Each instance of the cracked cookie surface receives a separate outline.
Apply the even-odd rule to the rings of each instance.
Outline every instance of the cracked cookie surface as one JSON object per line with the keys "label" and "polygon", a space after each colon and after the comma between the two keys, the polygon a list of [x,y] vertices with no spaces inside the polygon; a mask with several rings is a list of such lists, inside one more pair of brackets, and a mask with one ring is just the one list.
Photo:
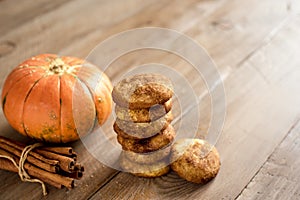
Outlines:
{"label": "cracked cookie surface", "polygon": [[112,92],[112,96],[115,103],[120,106],[125,108],[134,109],[149,108],[154,105],[159,104],[163,104],[171,98],[173,94],[173,87],[171,81],[166,77],[159,74],[153,74],[140,74],[126,78],[117,83]]}
{"label": "cracked cookie surface", "polygon": [[177,141],[176,141],[172,147],[171,152],[171,167],[180,177],[192,182],[196,183],[200,183],[202,184],[206,183],[212,179],[216,176],[220,168],[220,161],[219,154],[216,148],[205,141],[200,139],[182,139]]}

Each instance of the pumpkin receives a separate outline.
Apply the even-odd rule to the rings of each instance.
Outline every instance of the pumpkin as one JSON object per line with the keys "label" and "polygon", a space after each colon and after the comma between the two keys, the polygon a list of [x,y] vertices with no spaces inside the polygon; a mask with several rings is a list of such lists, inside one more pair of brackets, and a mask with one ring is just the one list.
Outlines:
{"label": "pumpkin", "polygon": [[42,54],[31,58],[25,61],[15,68],[8,76],[4,84],[2,91],[2,108],[5,116],[10,125],[20,133],[26,136],[45,142],[64,143],[78,140],[79,136],[83,136],[91,132],[97,123],[101,125],[106,121],[110,114],[112,109],[112,99],[111,95],[112,87],[111,83],[108,77],[94,65],[78,58],[48,54]]}

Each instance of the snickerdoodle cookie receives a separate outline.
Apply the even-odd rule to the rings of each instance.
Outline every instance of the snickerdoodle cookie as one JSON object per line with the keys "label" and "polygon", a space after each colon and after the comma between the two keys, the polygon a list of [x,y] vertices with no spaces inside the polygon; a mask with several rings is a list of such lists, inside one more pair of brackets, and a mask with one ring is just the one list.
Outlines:
{"label": "snickerdoodle cookie", "polygon": [[169,162],[169,157],[171,148],[171,144],[167,146],[154,152],[142,153],[137,153],[130,151],[123,151],[124,156],[133,162],[143,164],[148,164],[155,163],[159,161],[164,161]]}
{"label": "snickerdoodle cookie", "polygon": [[167,128],[155,135],[149,138],[143,139],[133,139],[122,137],[124,136],[119,133],[118,132],[117,138],[118,142],[122,145],[123,150],[132,151],[136,153],[145,153],[155,151],[167,146],[169,144],[174,140],[175,135],[175,131],[171,124]]}
{"label": "snickerdoodle cookie", "polygon": [[170,169],[170,168],[167,162],[163,161],[161,161],[149,164],[142,164],[133,162],[127,158],[124,154],[121,154],[119,159],[121,168],[125,171],[133,174],[137,176],[144,177],[152,178],[153,177],[158,177],[168,173]]}
{"label": "snickerdoodle cookie", "polygon": [[160,118],[171,110],[172,106],[172,101],[171,99],[169,100],[163,104],[156,104],[149,108],[134,109],[130,109],[116,105],[115,109],[116,117],[120,119],[125,121],[140,122],[149,122],[154,121]]}
{"label": "snickerdoodle cookie", "polygon": [[166,77],[158,74],[154,74],[148,73],[150,74],[140,74],[132,76],[133,77],[126,78],[119,82],[114,88],[112,92],[112,96],[115,103],[120,106],[125,108],[134,109],[149,108],[154,105],[159,104],[163,104],[171,98],[173,94],[173,89],[171,81]]}
{"label": "snickerdoodle cookie", "polygon": [[120,134],[121,135],[126,138],[136,139],[140,139],[152,137],[153,136],[165,129],[170,124],[173,119],[173,116],[170,110],[167,114],[156,120],[151,122],[146,123],[138,123],[127,121],[122,120],[117,118],[115,122],[113,127],[115,132]]}
{"label": "snickerdoodle cookie", "polygon": [[189,181],[196,183],[200,183],[204,184],[214,178],[217,174],[220,168],[220,160],[219,155],[215,147],[211,145],[207,142],[203,140],[197,139],[182,139],[175,142],[171,150],[171,163],[172,161],[171,167],[174,171],[178,173],[179,176]]}

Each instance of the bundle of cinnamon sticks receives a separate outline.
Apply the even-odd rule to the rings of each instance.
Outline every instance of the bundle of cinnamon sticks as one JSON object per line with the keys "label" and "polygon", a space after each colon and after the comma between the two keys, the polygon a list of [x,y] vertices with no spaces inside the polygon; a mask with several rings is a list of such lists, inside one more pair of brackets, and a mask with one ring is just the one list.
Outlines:
{"label": "bundle of cinnamon sticks", "polygon": [[[35,149],[29,152],[25,162],[24,167],[27,172],[31,177],[36,178],[57,188],[64,188],[62,187],[73,188],[74,186],[74,179],[80,179],[83,175],[84,168],[81,164],[77,162],[77,155],[71,147],[47,147],[43,146]],[[6,138],[0,135],[0,155],[12,158],[17,163],[19,163],[22,152],[26,145]],[[5,158],[0,158],[0,169],[1,169],[18,173],[18,168],[9,160]]]}

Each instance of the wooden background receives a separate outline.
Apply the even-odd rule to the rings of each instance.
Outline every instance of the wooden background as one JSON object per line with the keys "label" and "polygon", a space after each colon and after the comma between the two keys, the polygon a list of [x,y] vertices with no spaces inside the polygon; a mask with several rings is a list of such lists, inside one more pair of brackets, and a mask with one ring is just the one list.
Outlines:
{"label": "wooden background", "polygon": [[[226,95],[227,113],[223,131],[216,145],[221,155],[222,166],[219,175],[209,184],[202,186],[189,183],[181,179],[173,172],[163,177],[152,179],[139,178],[104,166],[88,152],[80,141],[71,144],[79,154],[79,159],[87,168],[82,180],[76,182],[76,187],[71,190],[58,190],[52,187],[48,187],[50,194],[44,199],[210,199],[300,199],[300,122],[300,1],[296,0],[131,0],[37,0],[0,0],[0,85],[12,68],[28,57],[42,53],[57,53],[85,58],[94,47],[109,36],[133,28],[149,26],[169,28],[182,32],[199,42],[208,52],[216,63],[223,79]],[[188,64],[170,53],[143,50],[143,52],[135,53],[122,57],[111,65],[120,66],[120,70],[111,72],[112,79],[125,72],[128,67],[154,61],[178,68]],[[0,199],[42,199],[40,185],[21,182],[16,174],[0,171]],[[210,120],[209,95],[206,94],[200,104],[202,122],[198,128],[201,133],[206,132]],[[1,110],[0,121],[0,134],[20,140],[27,140],[13,131],[7,123]],[[183,72],[193,79],[191,71]],[[193,85],[199,84],[202,80],[193,80]],[[205,94],[205,88],[200,87],[199,92]]]}

